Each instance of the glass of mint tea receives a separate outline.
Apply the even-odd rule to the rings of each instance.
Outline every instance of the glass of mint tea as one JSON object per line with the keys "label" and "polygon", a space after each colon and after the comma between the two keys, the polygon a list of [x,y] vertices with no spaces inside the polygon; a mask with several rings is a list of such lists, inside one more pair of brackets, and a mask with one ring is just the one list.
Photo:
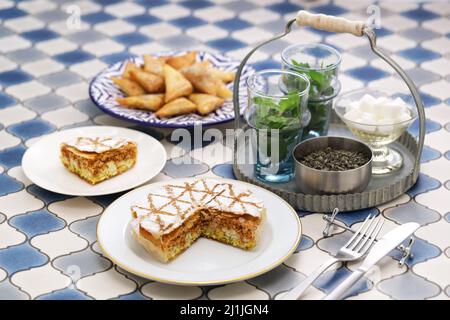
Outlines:
{"label": "glass of mint tea", "polygon": [[295,145],[299,142],[302,135],[303,123],[303,117],[306,110],[310,85],[307,76],[288,70],[269,69],[256,72],[247,79],[248,105],[244,113],[244,117],[250,129],[250,143],[255,160],[254,167],[254,173],[257,178],[265,182],[288,182],[294,177],[294,165],[292,157],[292,151]]}
{"label": "glass of mint tea", "polygon": [[333,100],[338,94],[341,88],[340,82],[338,80],[338,73],[341,60],[341,55],[337,50],[327,45],[321,44],[311,44],[299,45],[295,44],[285,48],[282,52],[281,56],[284,70],[289,70],[298,72],[307,76],[310,82],[308,105],[309,118],[309,123],[305,125],[302,136],[302,140],[314,137],[326,135],[328,132],[332,109]]}

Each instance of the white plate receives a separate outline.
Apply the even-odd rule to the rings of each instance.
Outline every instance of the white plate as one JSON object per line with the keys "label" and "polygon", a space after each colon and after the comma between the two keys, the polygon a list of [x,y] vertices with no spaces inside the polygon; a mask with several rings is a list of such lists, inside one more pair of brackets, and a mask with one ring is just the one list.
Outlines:
{"label": "white plate", "polygon": [[[160,142],[148,135],[138,131],[130,129],[110,126],[89,126],[70,129],[53,133],[44,137],[32,145],[25,153],[22,160],[22,167],[25,174],[33,183],[45,189],[58,193],[76,196],[95,196],[115,193],[127,190],[141,185],[157,175],[162,169],[166,162],[166,151]],[[66,169],[61,162],[59,156],[60,144],[80,136],[94,137],[99,136],[104,136],[128,138],[136,142],[138,147],[138,151],[136,164],[126,172],[95,185],[91,185]]]}
{"label": "white plate", "polygon": [[[131,217],[130,206],[133,202],[147,196],[150,189],[168,182],[160,182],[147,185],[129,192],[116,200],[105,210],[100,219],[97,228],[97,235],[98,241],[105,255],[120,267],[136,275],[161,282],[184,285],[208,285],[228,283],[248,279],[269,271],[279,265],[289,257],[298,246],[301,236],[301,225],[297,214],[291,206],[280,197],[264,189],[254,185],[234,180],[219,179],[236,184],[240,184],[253,191],[256,196],[263,201],[267,209],[267,219],[264,224],[260,240],[254,250],[248,251],[240,249],[208,239],[200,238],[184,252],[169,263],[161,263],[150,255],[132,236],[130,226]],[[192,181],[196,178],[178,179],[178,181]]]}

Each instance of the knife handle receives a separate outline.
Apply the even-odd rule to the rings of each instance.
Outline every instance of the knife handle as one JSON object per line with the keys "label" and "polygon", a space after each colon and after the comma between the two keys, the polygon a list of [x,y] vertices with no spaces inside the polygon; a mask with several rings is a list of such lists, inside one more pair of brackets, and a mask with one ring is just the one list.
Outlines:
{"label": "knife handle", "polygon": [[357,269],[348,277],[334,289],[331,293],[326,296],[323,300],[340,300],[349,289],[365,274],[365,272],[359,269]]}

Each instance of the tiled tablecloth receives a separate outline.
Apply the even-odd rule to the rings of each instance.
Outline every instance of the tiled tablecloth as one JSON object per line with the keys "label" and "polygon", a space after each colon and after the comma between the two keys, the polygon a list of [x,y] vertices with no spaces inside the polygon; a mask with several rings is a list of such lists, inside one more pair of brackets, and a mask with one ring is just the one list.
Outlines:
{"label": "tiled tablecloth", "polygon": [[[219,51],[240,58],[256,43],[282,31],[285,23],[299,8],[351,18],[367,19],[369,13],[380,14],[379,44],[408,71],[420,88],[426,108],[427,132],[419,183],[397,200],[375,208],[341,215],[337,218],[348,226],[357,226],[370,212],[386,217],[385,230],[408,221],[417,221],[423,226],[417,231],[413,258],[403,267],[397,266],[398,254],[387,257],[351,290],[349,299],[449,299],[450,295],[450,106],[450,3],[432,3],[381,2],[375,8],[367,1],[338,0],[334,1],[228,0],[169,1],[157,0],[132,2],[107,0],[63,1],[38,0],[17,2],[2,0],[0,4],[0,255],[0,298],[31,299],[73,298],[78,299],[148,299],[177,298],[186,299],[251,298],[268,299],[298,283],[326,259],[349,235],[338,229],[333,237],[325,239],[321,236],[324,225],[321,213],[300,213],[304,232],[300,246],[294,255],[273,271],[248,281],[213,287],[181,287],[162,284],[136,277],[115,266],[103,256],[96,241],[96,224],[104,209],[117,195],[97,197],[68,197],[43,190],[26,179],[21,168],[23,152],[42,135],[74,126],[101,124],[136,127],[102,114],[87,97],[90,78],[111,63],[133,55],[177,48]],[[407,93],[406,87],[385,64],[371,53],[366,39],[294,27],[294,31],[287,37],[260,50],[252,62],[256,69],[280,67],[280,49],[292,43],[324,42],[340,49],[343,57],[340,77],[344,92],[366,86]],[[172,159],[154,181],[187,176],[209,176],[232,177],[231,166],[220,159],[202,157],[202,150],[184,150],[168,141],[170,132],[137,127],[158,138],[173,157],[185,156],[197,159],[194,165],[174,166]],[[319,298],[339,283],[355,266],[348,264],[326,272],[307,293],[306,298]],[[416,123],[410,130],[416,135],[418,130]]]}

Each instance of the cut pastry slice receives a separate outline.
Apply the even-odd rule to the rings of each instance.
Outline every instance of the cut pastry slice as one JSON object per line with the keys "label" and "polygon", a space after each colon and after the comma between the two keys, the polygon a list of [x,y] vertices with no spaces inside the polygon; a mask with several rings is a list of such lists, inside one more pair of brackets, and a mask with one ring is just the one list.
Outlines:
{"label": "cut pastry slice", "polygon": [[152,111],[156,111],[161,108],[164,104],[164,94],[149,94],[145,95],[121,98],[117,98],[116,101],[123,106],[130,108],[137,109],[143,109]]}
{"label": "cut pastry slice", "polygon": [[144,54],[144,68],[143,66],[144,71],[157,75],[161,77],[164,77],[164,64],[165,64],[163,60],[146,54],[145,56]]}
{"label": "cut pastry slice", "polygon": [[193,86],[181,73],[170,66],[166,64],[164,67],[164,73],[166,90],[165,101],[166,103],[171,101],[177,98],[191,94],[193,90]]}
{"label": "cut pastry slice", "polygon": [[190,113],[195,112],[197,108],[195,104],[189,100],[183,97],[174,100],[166,104],[154,114],[159,117],[171,117]]}
{"label": "cut pastry slice", "polygon": [[221,106],[223,105],[224,100],[218,97],[206,94],[203,94],[196,93],[189,95],[189,100],[190,100],[197,105],[197,111],[202,115],[206,115],[212,112],[217,109]]}
{"label": "cut pastry slice", "polygon": [[166,63],[170,65],[174,68],[178,70],[182,69],[183,68],[188,67],[194,64],[196,60],[197,54],[194,50],[183,55],[177,56],[172,56],[168,58],[167,57]]}
{"label": "cut pastry slice", "polygon": [[131,70],[130,72],[132,79],[139,83],[145,90],[146,92],[151,93],[160,93],[164,92],[165,85],[164,80],[163,78],[154,74],[145,72],[146,71],[138,70]]}
{"label": "cut pastry slice", "polygon": [[113,78],[111,78],[113,82],[113,83],[117,85],[127,96],[139,96],[145,94],[145,90],[136,82],[132,80],[124,78],[111,77]]}
{"label": "cut pastry slice", "polygon": [[128,61],[125,67],[124,71],[122,75],[122,77],[129,79],[133,79],[131,77],[131,71],[134,70],[141,70],[136,64],[130,61]]}

